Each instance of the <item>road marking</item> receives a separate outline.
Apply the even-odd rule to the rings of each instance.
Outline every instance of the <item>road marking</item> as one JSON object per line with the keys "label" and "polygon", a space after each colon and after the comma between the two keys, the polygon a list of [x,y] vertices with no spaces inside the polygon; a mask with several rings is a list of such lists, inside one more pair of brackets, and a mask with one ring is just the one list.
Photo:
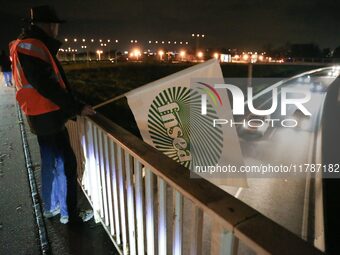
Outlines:
{"label": "road marking", "polygon": [[[307,240],[308,234],[308,223],[310,192],[311,178],[311,174],[308,170],[308,172],[306,176],[306,185],[304,197],[303,213],[302,224],[301,235],[304,240]],[[315,162],[316,160],[314,157],[315,150],[319,144],[318,143],[317,145],[318,141],[316,141],[315,136],[316,132],[319,132],[320,125],[316,128],[314,124],[313,137],[311,142],[311,146],[309,148],[309,153],[308,159],[309,157],[309,163],[322,163],[320,162]],[[323,107],[321,107],[317,113],[317,117],[320,119],[320,115],[323,111]],[[319,211],[315,211],[314,221],[319,218],[316,215]],[[324,105],[325,95],[324,95],[322,99],[322,106]],[[318,196],[314,196],[314,200],[316,204],[317,203],[316,199],[317,197]],[[320,124],[320,120],[319,120],[318,124]]]}

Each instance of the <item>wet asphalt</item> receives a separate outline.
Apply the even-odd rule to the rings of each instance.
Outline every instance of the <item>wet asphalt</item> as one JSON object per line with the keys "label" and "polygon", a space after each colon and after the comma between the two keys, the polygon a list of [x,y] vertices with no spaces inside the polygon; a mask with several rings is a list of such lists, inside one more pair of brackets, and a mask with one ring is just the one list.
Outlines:
{"label": "wet asphalt", "polygon": [[[15,99],[15,93],[14,88],[8,88],[3,85],[2,77],[0,77],[0,254],[30,255],[41,254],[39,238],[32,202],[31,194],[25,162],[20,132]],[[58,215],[54,218],[50,219],[45,219],[45,223],[50,249],[49,254],[65,255],[72,254],[118,254],[112,242],[101,224],[96,224],[93,219],[88,222],[76,225],[64,225],[59,222]],[[38,144],[35,136],[29,132],[26,121],[25,126],[35,175],[36,183],[39,190],[41,186],[40,179],[40,158]],[[92,208],[83,194],[79,187],[78,193],[79,197],[78,206],[82,209]]]}

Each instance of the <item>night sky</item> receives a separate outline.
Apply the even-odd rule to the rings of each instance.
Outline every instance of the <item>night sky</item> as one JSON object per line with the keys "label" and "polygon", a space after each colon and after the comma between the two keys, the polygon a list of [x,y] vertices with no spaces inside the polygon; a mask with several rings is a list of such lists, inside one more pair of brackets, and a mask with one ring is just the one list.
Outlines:
{"label": "night sky", "polygon": [[74,0],[44,1],[16,0],[8,1],[0,0],[0,48],[4,48],[10,40],[15,38],[20,31],[21,23],[20,19],[28,15],[28,7],[43,4],[50,4],[55,7],[60,17],[69,21],[60,28],[60,38],[68,37],[101,38],[119,39],[122,48],[127,47],[131,38],[140,41],[156,40],[187,41],[192,42],[191,33],[203,33],[207,36],[201,44],[207,47],[249,49],[261,50],[266,45],[278,46],[287,43],[316,43],[323,48],[327,47],[334,48],[340,45],[340,1],[334,0],[218,0],[214,1],[204,0],[189,1],[183,0],[147,0],[143,1],[119,0]]}

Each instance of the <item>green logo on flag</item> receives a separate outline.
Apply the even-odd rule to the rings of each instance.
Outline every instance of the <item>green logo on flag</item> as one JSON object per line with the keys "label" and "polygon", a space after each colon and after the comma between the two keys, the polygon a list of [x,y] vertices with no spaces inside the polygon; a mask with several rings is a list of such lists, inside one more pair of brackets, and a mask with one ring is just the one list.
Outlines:
{"label": "green logo on flag", "polygon": [[220,158],[222,152],[223,132],[221,128],[213,128],[212,123],[214,119],[218,119],[216,111],[211,104],[207,103],[207,115],[201,115],[201,93],[195,90],[185,87],[171,87],[160,92],[153,101],[149,110],[148,119],[148,125],[150,136],[156,148],[171,158],[180,163],[188,168],[193,165],[213,165],[217,163]]}

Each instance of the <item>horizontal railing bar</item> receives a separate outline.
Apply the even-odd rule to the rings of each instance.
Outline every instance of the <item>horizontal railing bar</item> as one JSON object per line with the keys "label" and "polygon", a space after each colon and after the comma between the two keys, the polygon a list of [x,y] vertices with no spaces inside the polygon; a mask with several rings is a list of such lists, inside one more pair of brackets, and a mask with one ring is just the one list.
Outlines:
{"label": "horizontal railing bar", "polygon": [[[90,117],[99,127],[109,134],[114,141],[158,176],[164,179],[167,183],[193,202],[202,209],[220,221],[224,228],[230,231],[244,243],[255,251],[262,254],[323,254],[322,252],[263,215],[243,202],[237,199],[206,180],[201,178],[192,178],[188,169],[169,158],[154,148],[100,114],[97,114]],[[248,221],[252,227],[248,228]],[[273,247],[273,243],[278,244]],[[268,231],[269,228],[272,232]]]}

